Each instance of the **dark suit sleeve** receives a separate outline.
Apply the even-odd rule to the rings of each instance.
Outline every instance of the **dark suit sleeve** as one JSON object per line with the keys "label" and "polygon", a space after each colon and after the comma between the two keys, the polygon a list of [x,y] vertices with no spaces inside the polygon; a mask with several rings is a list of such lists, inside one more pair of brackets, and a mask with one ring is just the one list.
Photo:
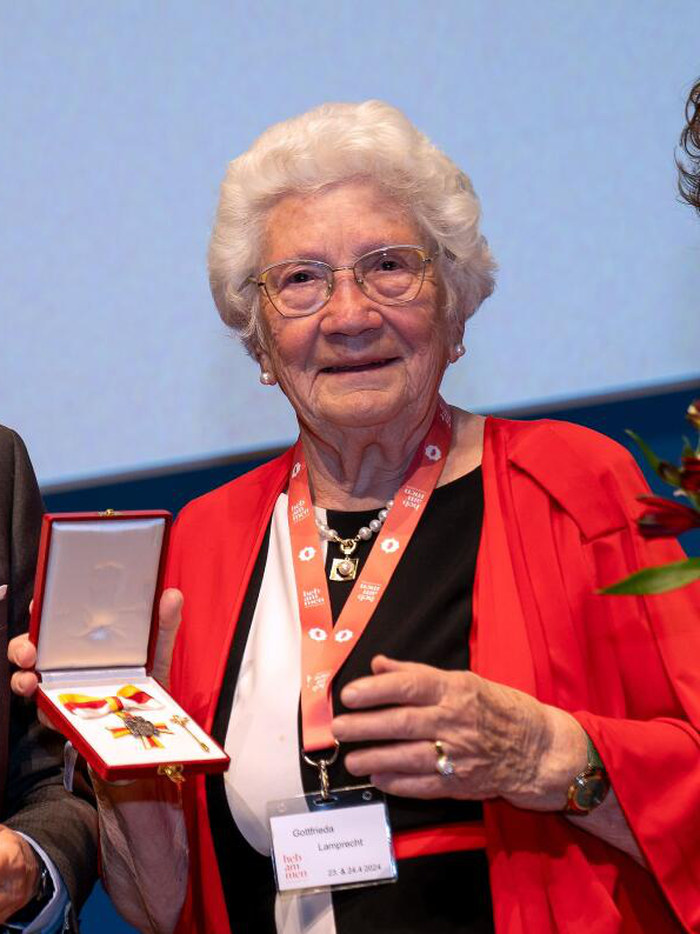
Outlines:
{"label": "dark suit sleeve", "polygon": [[[97,871],[97,820],[89,783],[78,773],[72,794],[63,787],[63,738],[38,723],[34,704],[13,696],[8,704],[7,671],[4,664],[0,686],[0,706],[10,709],[9,738],[9,763],[3,823],[35,840],[54,862],[68,889],[74,905],[78,910],[92,888]],[[6,640],[26,630],[32,589],[43,504],[25,446],[16,434],[0,426],[0,583],[8,582],[7,629],[2,638],[2,659],[6,659]]]}
{"label": "dark suit sleeve", "polygon": [[90,784],[81,773],[76,773],[72,794],[64,788],[62,768],[64,738],[45,728],[32,716],[20,739],[11,750],[8,789],[8,818],[3,822],[8,826],[27,835],[43,849],[55,864],[69,892],[76,914],[90,893],[97,876],[97,818]]}
{"label": "dark suit sleeve", "polygon": [[27,630],[28,608],[32,593],[41,521],[44,510],[36,479],[25,447],[21,439],[15,432],[0,426],[0,514],[3,526],[0,541],[0,568],[9,576],[0,582],[10,584],[7,597],[9,638]]}

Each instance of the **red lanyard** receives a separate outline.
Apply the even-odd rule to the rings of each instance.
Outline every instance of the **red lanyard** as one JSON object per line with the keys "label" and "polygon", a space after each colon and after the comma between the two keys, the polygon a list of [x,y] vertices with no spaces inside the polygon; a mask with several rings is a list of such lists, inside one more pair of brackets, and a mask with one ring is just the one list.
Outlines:
{"label": "red lanyard", "polygon": [[451,442],[451,413],[443,400],[439,399],[436,413],[428,433],[416,452],[392,507],[373,546],[362,572],[353,587],[334,628],[322,550],[309,489],[306,464],[301,439],[296,444],[288,491],[288,516],[302,635],[302,677],[301,694],[303,745],[306,753],[333,748],[335,741],[330,726],[333,715],[331,691],[332,680],[351,653],[368,624],[416,527],[441,474]]}

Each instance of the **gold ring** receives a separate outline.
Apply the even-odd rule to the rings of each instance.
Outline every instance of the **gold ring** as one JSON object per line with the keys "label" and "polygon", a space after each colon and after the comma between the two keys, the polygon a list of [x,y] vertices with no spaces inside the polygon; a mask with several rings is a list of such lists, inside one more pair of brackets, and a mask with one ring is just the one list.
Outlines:
{"label": "gold ring", "polygon": [[449,777],[455,774],[456,767],[454,763],[447,754],[441,741],[435,740],[434,745],[436,756],[436,762],[435,767],[437,772],[443,777]]}

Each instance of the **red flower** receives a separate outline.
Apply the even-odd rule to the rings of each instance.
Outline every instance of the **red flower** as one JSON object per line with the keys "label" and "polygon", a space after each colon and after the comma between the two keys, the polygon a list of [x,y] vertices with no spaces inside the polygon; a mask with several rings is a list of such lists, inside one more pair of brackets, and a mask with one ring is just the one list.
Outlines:
{"label": "red flower", "polygon": [[694,427],[700,431],[700,397],[691,403],[687,411],[687,419],[692,423]]}
{"label": "red flower", "polygon": [[693,528],[700,527],[700,513],[685,505],[656,496],[646,495],[637,498],[648,507],[637,520],[640,533],[646,538],[667,537],[674,537]]}
{"label": "red flower", "polygon": [[700,491],[700,457],[688,455],[682,458],[682,465],[680,475],[680,486],[685,490],[689,492],[695,493]]}

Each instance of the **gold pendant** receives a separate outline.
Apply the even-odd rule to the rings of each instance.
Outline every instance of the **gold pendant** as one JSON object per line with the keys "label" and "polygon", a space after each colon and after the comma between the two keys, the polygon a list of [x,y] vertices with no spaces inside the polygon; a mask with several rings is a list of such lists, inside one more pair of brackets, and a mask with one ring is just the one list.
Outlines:
{"label": "gold pendant", "polygon": [[359,559],[346,556],[342,558],[334,558],[332,564],[328,579],[336,581],[350,581],[354,580],[356,576]]}

